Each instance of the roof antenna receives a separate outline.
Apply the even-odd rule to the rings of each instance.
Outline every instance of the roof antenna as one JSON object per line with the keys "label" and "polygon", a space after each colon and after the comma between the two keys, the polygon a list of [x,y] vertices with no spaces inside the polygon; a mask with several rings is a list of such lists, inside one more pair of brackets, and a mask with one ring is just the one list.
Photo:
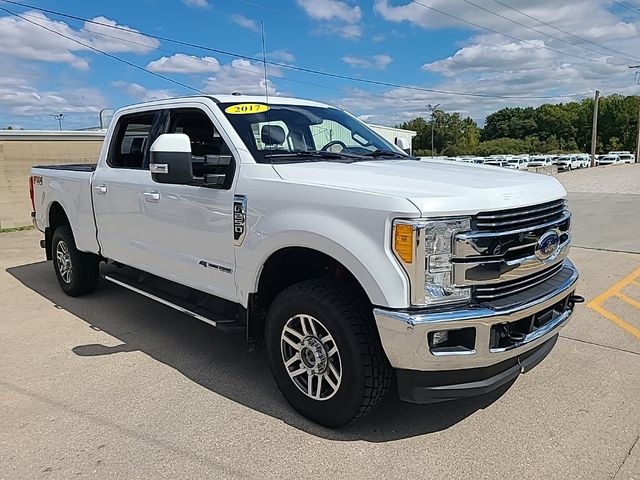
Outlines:
{"label": "roof antenna", "polygon": [[264,23],[261,19],[260,26],[261,24],[261,31],[262,49],[263,59],[264,77],[264,81],[265,95],[267,106],[269,102],[268,91],[268,79],[267,64],[266,55],[265,40],[264,27]]}

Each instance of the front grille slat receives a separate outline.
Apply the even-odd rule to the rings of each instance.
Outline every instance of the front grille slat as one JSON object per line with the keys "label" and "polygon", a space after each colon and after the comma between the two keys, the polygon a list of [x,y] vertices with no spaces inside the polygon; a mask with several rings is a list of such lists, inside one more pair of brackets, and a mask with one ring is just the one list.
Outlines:
{"label": "front grille slat", "polygon": [[525,290],[545,282],[554,276],[562,270],[564,266],[564,261],[538,273],[519,279],[503,283],[498,286],[488,287],[484,287],[480,286],[475,288],[474,297],[478,300],[493,300],[509,296]]}
{"label": "front grille slat", "polygon": [[476,230],[481,231],[493,231],[498,232],[510,229],[515,227],[520,228],[531,226],[561,218],[566,208],[566,203],[564,199],[554,201],[531,207],[526,207],[494,212],[482,212],[476,215],[473,222]]}
{"label": "front grille slat", "polygon": [[[495,256],[496,246],[508,245],[509,261],[513,265],[521,255],[523,262],[534,254],[528,249],[535,245],[540,236],[550,229],[555,229],[562,235],[568,235],[570,214],[566,211],[566,199],[559,199],[539,204],[507,210],[480,212],[472,218],[472,232],[461,236],[458,261],[462,263],[469,262],[481,265],[484,261],[505,259],[507,250],[498,248],[502,255]],[[546,267],[541,263],[538,270],[531,273],[531,269],[521,269],[522,277],[513,271],[512,278],[502,281],[503,275],[509,277],[509,270],[496,269],[493,274],[489,268],[485,274],[490,276],[483,282],[477,281],[472,288],[472,298],[481,303],[492,305],[525,301],[532,295],[536,295],[565,275],[565,261],[559,258],[554,264]],[[466,283],[464,279],[458,282],[461,286]]]}
{"label": "front grille slat", "polygon": [[497,222],[493,223],[487,223],[478,221],[478,227],[491,227],[513,225],[535,221],[544,219],[555,216],[562,213],[566,209],[562,206],[555,209],[547,211],[543,214],[535,216],[531,216],[514,220],[502,221]]}

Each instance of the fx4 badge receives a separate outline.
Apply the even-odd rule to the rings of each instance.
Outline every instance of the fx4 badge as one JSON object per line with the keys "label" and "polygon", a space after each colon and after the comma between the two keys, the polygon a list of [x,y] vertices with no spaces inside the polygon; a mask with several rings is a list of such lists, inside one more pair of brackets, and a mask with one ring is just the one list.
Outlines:
{"label": "fx4 badge", "polygon": [[235,246],[241,246],[244,240],[246,233],[246,222],[247,200],[246,196],[242,195],[234,195],[233,216],[234,240]]}

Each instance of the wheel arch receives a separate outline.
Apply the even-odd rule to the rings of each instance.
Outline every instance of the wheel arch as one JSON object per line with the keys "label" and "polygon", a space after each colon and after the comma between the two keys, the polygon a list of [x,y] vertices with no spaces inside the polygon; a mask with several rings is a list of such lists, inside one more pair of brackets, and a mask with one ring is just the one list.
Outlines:
{"label": "wheel arch", "polygon": [[68,225],[72,230],[71,223],[63,206],[57,201],[53,201],[49,206],[47,216],[47,227],[45,227],[45,248],[47,260],[52,260],[52,254],[51,249],[53,234],[58,227],[64,225]]}

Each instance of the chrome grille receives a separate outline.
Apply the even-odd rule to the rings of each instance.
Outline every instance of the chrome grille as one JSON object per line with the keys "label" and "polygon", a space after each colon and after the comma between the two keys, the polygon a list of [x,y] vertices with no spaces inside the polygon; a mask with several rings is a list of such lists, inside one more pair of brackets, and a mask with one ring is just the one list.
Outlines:
{"label": "chrome grille", "polygon": [[566,209],[566,201],[563,199],[532,206],[506,210],[489,212],[482,212],[476,215],[473,220],[473,228],[478,231],[487,231],[496,232],[526,228],[550,222],[562,218],[563,214]]}
{"label": "chrome grille", "polygon": [[513,295],[545,282],[560,272],[564,266],[564,261],[559,263],[534,274],[516,279],[497,284],[482,285],[474,287],[474,298],[479,301],[491,301]]}

